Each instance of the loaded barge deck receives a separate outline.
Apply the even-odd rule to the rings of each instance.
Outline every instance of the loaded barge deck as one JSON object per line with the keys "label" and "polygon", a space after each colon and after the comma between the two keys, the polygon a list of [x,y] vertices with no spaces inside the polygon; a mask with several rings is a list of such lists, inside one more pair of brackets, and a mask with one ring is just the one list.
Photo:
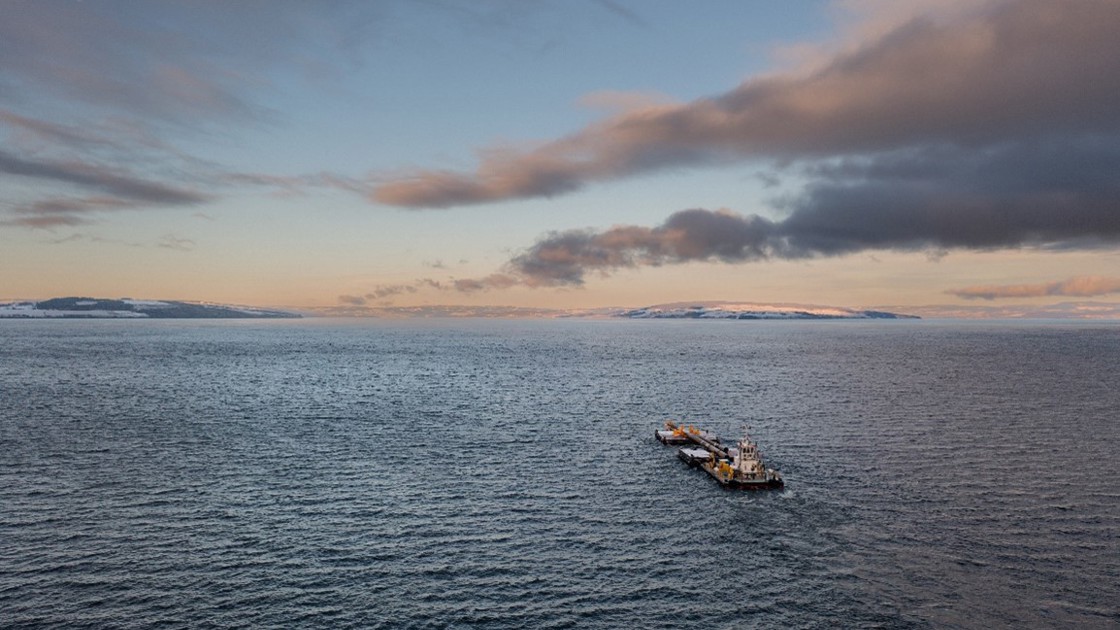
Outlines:
{"label": "loaded barge deck", "polygon": [[755,443],[746,435],[732,447],[724,446],[714,434],[688,426],[679,425],[666,420],[665,429],[655,431],[655,437],[664,444],[671,445],[685,444],[690,445],[678,449],[678,457],[691,467],[699,467],[724,487],[739,489],[780,489],[785,486],[780,472],[774,469],[767,468]]}

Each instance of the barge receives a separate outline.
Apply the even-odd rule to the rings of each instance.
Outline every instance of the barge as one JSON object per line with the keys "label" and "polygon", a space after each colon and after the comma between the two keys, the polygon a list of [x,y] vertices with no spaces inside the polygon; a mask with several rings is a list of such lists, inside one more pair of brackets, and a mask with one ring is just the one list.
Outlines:
{"label": "barge", "polygon": [[669,445],[675,445],[688,444],[692,442],[691,436],[699,436],[718,443],[718,438],[710,432],[697,429],[692,426],[677,425],[671,421],[666,421],[664,429],[655,430],[655,437],[664,444]]}
{"label": "barge", "polygon": [[767,467],[755,443],[746,434],[731,447],[723,446],[714,435],[691,426],[685,428],[667,420],[664,430],[658,430],[655,434],[658,440],[666,444],[689,444],[678,450],[678,457],[691,467],[699,467],[724,487],[739,489],[782,489],[785,481],[777,470]]}

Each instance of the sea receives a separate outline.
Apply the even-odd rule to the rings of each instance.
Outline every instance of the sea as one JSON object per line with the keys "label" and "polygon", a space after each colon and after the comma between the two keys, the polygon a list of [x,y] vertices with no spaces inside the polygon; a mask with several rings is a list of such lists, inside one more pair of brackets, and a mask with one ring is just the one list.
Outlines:
{"label": "sea", "polygon": [[[1120,622],[1120,322],[878,320],[874,321],[392,320],[0,321],[0,628],[1119,628]],[[784,491],[727,491],[653,438],[666,418],[711,430],[730,441],[747,430],[787,482]]]}

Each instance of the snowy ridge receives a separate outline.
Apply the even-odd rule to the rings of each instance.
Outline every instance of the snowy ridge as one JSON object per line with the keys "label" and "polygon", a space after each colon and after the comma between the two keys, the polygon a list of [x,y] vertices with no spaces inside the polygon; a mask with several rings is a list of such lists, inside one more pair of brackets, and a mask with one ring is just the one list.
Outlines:
{"label": "snowy ridge", "polygon": [[0,318],[130,318],[179,318],[202,319],[231,318],[298,318],[302,315],[289,312],[220,304],[151,300],[141,300],[129,298],[107,299],[80,297],[64,297],[35,302],[29,301],[0,303]]}
{"label": "snowy ridge", "polygon": [[[0,318],[100,318],[145,318],[149,316],[145,313],[134,311],[97,309],[93,308],[76,310],[62,309],[38,309],[35,302],[17,302],[15,303],[0,304]],[[91,304],[79,304],[75,306],[91,306],[97,303]]]}
{"label": "snowy ridge", "polygon": [[913,319],[917,316],[899,314],[881,311],[851,309],[842,307],[778,304],[734,303],[729,302],[706,302],[702,303],[674,303],[644,307],[620,312],[617,316],[638,319],[758,319],[779,320],[802,319]]}

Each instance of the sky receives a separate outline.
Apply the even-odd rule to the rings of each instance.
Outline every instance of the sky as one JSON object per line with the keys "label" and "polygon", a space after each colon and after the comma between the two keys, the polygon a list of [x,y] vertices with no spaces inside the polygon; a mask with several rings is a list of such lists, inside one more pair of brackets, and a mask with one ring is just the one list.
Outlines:
{"label": "sky", "polygon": [[0,299],[37,299],[73,295],[205,301],[361,315],[396,307],[454,305],[576,309],[699,301],[813,304],[971,316],[1032,311],[1120,314],[1120,0],[814,0],[713,0],[694,3],[652,0],[387,0],[370,2],[5,0],[0,38]]}

